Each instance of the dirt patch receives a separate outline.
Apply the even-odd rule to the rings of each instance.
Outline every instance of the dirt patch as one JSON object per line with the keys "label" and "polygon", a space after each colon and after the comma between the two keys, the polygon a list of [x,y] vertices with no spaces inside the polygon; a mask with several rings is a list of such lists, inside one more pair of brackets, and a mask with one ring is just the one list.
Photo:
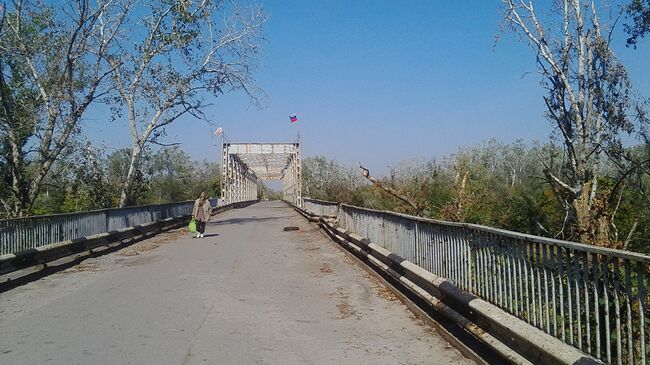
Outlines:
{"label": "dirt patch", "polygon": [[300,225],[300,234],[295,237],[300,243],[312,243],[310,244],[319,243],[322,238],[321,234],[318,227],[304,226]]}
{"label": "dirt patch", "polygon": [[364,270],[363,272],[362,270],[362,275],[365,279],[369,280],[372,286],[375,287],[383,287],[383,285],[378,281],[376,277],[370,274]]}
{"label": "dirt patch", "polygon": [[[357,315],[357,313],[354,309],[348,302],[345,301],[337,305],[338,311],[339,309],[340,316],[336,317],[339,319],[346,319]],[[360,319],[359,315],[356,319]]]}
{"label": "dirt patch", "polygon": [[119,252],[118,255],[123,256],[136,256],[141,254],[145,252],[153,250],[165,244],[178,239],[187,234],[187,229],[179,229],[172,231],[162,233],[152,238],[132,246]]}
{"label": "dirt patch", "polygon": [[96,263],[89,262],[87,263],[81,263],[65,270],[64,271],[65,273],[84,272],[96,272],[101,271],[101,267]]}
{"label": "dirt patch", "polygon": [[379,296],[390,301],[394,301],[398,300],[398,298],[390,289],[386,287],[381,287],[383,288],[379,288],[377,292]]}
{"label": "dirt patch", "polygon": [[331,296],[338,296],[341,302],[337,304],[337,308],[339,312],[339,316],[336,317],[336,319],[346,319],[354,317],[359,320],[362,317],[360,313],[356,311],[352,304],[349,301],[349,295],[345,292],[343,287],[338,287],[336,292],[328,294]]}
{"label": "dirt patch", "polygon": [[333,271],[332,267],[328,263],[324,263],[322,267],[320,268],[320,272],[323,273],[332,273]]}
{"label": "dirt patch", "polygon": [[344,263],[352,265],[356,264],[354,260],[349,257],[348,255],[344,255],[343,259],[342,260]]}
{"label": "dirt patch", "polygon": [[394,301],[399,300],[399,297],[390,289],[381,282],[374,276],[365,271],[362,272],[362,276],[369,281],[372,288],[377,289],[377,293],[379,297],[383,298],[390,301]]}

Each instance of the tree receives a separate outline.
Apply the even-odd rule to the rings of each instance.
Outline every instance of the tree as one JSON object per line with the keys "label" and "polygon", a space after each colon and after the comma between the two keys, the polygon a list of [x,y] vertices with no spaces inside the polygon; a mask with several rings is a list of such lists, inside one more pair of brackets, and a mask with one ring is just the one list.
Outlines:
{"label": "tree", "polygon": [[125,206],[132,202],[134,194],[134,180],[138,173],[142,152],[147,145],[160,143],[165,134],[165,128],[183,116],[187,115],[206,120],[202,110],[208,105],[203,98],[241,89],[256,103],[261,94],[253,79],[257,58],[262,26],[266,19],[261,9],[242,9],[234,2],[204,0],[191,2],[166,0],[140,3],[129,17],[129,29],[132,34],[142,35],[142,38],[128,40],[135,45],[122,47],[112,55],[110,63],[116,70],[112,79],[118,93],[116,110],[125,112],[131,132],[131,151],[129,169],[122,186],[119,206]]}
{"label": "tree", "polygon": [[83,195],[87,200],[86,209],[96,209],[111,208],[115,206],[115,186],[110,184],[110,180],[107,177],[108,172],[106,168],[106,162],[103,157],[103,153],[101,149],[94,148],[90,142],[86,142],[84,148],[79,148],[74,158],[75,162],[74,167],[74,180],[83,188]]}
{"label": "tree", "polygon": [[103,83],[113,70],[105,61],[108,51],[113,45],[124,18],[123,8],[108,0],[78,0],[61,3],[49,3],[33,0],[17,0],[10,3],[10,9],[0,5],[0,133],[2,152],[2,176],[8,189],[2,197],[2,205],[9,216],[22,216],[29,213],[53,164],[64,155],[70,143],[78,132],[79,122],[89,106],[99,100],[109,92]]}
{"label": "tree", "polygon": [[633,0],[625,9],[627,16],[632,20],[632,24],[625,24],[625,30],[629,36],[627,40],[627,45],[636,48],[637,42],[639,38],[642,38],[650,32],[650,0]]}
{"label": "tree", "polygon": [[216,198],[221,196],[221,183],[222,173],[221,164],[214,162],[205,161],[193,161],[194,167],[192,182],[190,186],[188,199],[195,199],[201,192],[205,192],[209,197]]}
{"label": "tree", "polygon": [[366,168],[361,165],[359,166],[362,171],[362,176],[371,182],[374,186],[402,202],[406,208],[408,212],[412,214],[419,215],[424,209],[424,207],[419,205],[416,201],[405,194],[401,192],[389,185],[385,184],[380,180],[370,175],[370,171]]}
{"label": "tree", "polygon": [[155,203],[173,202],[194,199],[202,192],[206,192],[208,197],[215,197],[220,196],[220,189],[221,169],[217,163],[205,161],[194,161],[182,150],[177,146],[163,148],[148,159],[148,179],[149,183],[148,202]]}
{"label": "tree", "polygon": [[361,176],[353,169],[344,167],[339,163],[321,156],[302,159],[303,196],[319,199],[348,203],[353,199],[355,192],[361,185]]}
{"label": "tree", "polygon": [[193,179],[193,165],[189,156],[176,146],[169,148],[163,148],[152,156],[149,162],[150,168],[149,189],[148,193],[150,202],[160,203],[187,200],[190,195],[188,191]]}
{"label": "tree", "polygon": [[[564,147],[563,163],[561,169],[553,168],[540,159],[544,166],[543,172],[555,195],[564,207],[572,230],[572,236],[583,242],[612,247],[621,247],[617,228],[614,222],[619,199],[622,193],[621,184],[611,184],[603,179],[602,166],[606,159],[624,169],[626,161],[620,136],[641,130],[630,114],[632,110],[631,83],[624,67],[619,61],[610,47],[610,36],[601,25],[595,2],[584,0],[562,0],[549,17],[539,18],[532,1],[516,0],[503,0],[505,7],[505,24],[515,32],[522,35],[534,51],[543,86],[548,94],[544,97],[548,117],[557,128]],[[557,16],[560,26],[550,26],[553,16]],[[624,179],[626,174],[622,174],[617,178]]]}

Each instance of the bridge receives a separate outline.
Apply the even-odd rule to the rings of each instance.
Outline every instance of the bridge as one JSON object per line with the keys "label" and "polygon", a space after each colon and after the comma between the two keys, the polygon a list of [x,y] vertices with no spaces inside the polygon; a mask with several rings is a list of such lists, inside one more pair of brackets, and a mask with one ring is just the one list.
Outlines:
{"label": "bridge", "polygon": [[265,180],[280,180],[282,184],[282,195],[284,200],[302,207],[301,149],[299,143],[231,143],[227,142],[222,144],[222,161],[223,171],[221,195],[222,201],[226,204],[242,201],[256,199],[258,191],[258,182]]}
{"label": "bridge", "polygon": [[[213,216],[202,239],[191,238],[185,229],[194,202],[188,202],[6,220],[0,222],[0,364],[105,364],[303,364],[344,363],[357,364],[501,363],[529,364],[648,364],[650,327],[647,322],[650,256],[534,236],[471,224],[439,221],[302,197],[300,144],[224,143],[223,148],[223,185],[220,203],[214,202]],[[260,180],[282,180],[284,201],[257,201]]]}

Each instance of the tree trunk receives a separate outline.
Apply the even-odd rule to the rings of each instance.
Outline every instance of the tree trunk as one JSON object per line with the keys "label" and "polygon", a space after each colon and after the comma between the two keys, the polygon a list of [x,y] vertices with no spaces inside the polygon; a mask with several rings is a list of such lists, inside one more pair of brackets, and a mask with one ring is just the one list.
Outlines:
{"label": "tree trunk", "polygon": [[135,145],[132,149],[130,164],[128,172],[121,192],[120,201],[120,207],[125,207],[132,202],[133,194],[133,186],[138,169],[142,150],[141,146]]}
{"label": "tree trunk", "polygon": [[600,196],[591,196],[591,192],[592,182],[583,183],[581,195],[570,203],[574,212],[576,221],[575,224],[579,241],[583,243],[612,248],[622,248],[623,243],[616,239],[615,228],[613,221],[613,217],[610,213],[611,210],[607,198]]}

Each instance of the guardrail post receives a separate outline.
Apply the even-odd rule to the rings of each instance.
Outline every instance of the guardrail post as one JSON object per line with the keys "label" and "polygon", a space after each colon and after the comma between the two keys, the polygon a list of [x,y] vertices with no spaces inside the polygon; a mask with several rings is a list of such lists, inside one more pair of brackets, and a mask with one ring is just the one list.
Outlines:
{"label": "guardrail post", "polygon": [[415,248],[415,253],[416,265],[421,266],[420,251],[420,247],[419,240],[420,242],[419,235],[419,222],[416,219],[415,222],[414,232],[415,238],[414,242]]}
{"label": "guardrail post", "polygon": [[469,229],[469,233],[467,236],[467,243],[469,247],[470,251],[470,256],[468,259],[469,263],[468,264],[468,273],[470,282],[468,287],[471,292],[477,293],[476,279],[477,269],[477,257],[478,253],[476,245],[474,242],[474,231]]}
{"label": "guardrail post", "polygon": [[338,205],[337,203],[337,208],[336,212],[335,216],[336,214],[337,220],[341,221],[340,220],[340,214],[342,209],[342,205],[340,202]]}

